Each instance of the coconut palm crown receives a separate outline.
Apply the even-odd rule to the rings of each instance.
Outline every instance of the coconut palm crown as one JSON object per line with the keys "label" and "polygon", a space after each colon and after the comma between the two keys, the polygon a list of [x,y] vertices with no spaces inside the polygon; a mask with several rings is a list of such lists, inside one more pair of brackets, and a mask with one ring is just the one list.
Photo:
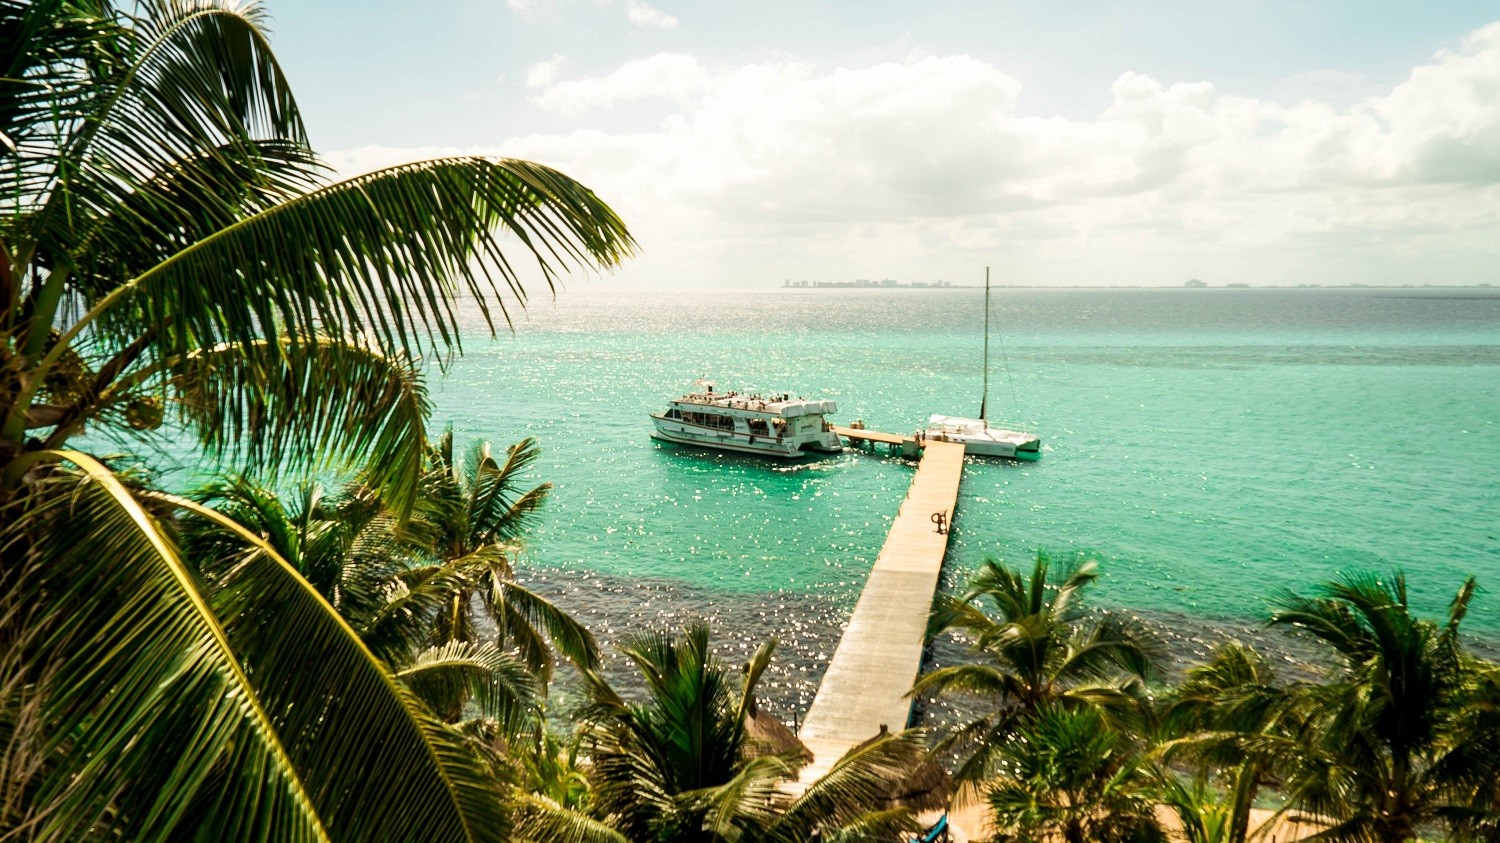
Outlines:
{"label": "coconut palm crown", "polygon": [[[790,843],[844,833],[869,835],[867,839],[896,839],[897,833],[914,827],[908,810],[888,807],[887,800],[922,758],[922,746],[913,734],[884,734],[850,750],[817,780],[792,788],[805,759],[800,749],[768,753],[753,745],[746,727],[756,685],[770,661],[775,645],[769,641],[753,655],[737,682],[711,652],[707,626],[697,622],[678,635],[639,633],[620,646],[646,683],[645,700],[628,702],[598,673],[589,673],[584,746],[590,756],[595,830],[611,829],[613,835],[574,838],[608,840]],[[562,839],[562,828],[579,828],[578,820],[556,810],[529,815],[521,828],[537,831],[536,839]]]}
{"label": "coconut palm crown", "polygon": [[1459,839],[1480,839],[1476,830],[1495,829],[1495,763],[1472,753],[1473,746],[1494,746],[1494,720],[1473,720],[1474,711],[1494,707],[1493,697],[1483,703],[1485,669],[1465,656],[1458,630],[1478,586],[1472,576],[1459,588],[1443,624],[1417,617],[1411,612],[1405,575],[1346,574],[1322,586],[1313,597],[1286,592],[1274,601],[1273,624],[1298,628],[1325,646],[1337,662],[1326,682],[1299,688],[1295,700],[1305,724],[1295,741],[1266,742],[1267,748],[1279,750],[1288,803],[1327,819],[1331,826],[1319,836],[1328,840],[1391,843],[1416,839],[1425,828],[1445,826]]}
{"label": "coconut palm crown", "polygon": [[1140,715],[1144,679],[1151,673],[1155,647],[1133,624],[1115,615],[1087,615],[1079,601],[1080,593],[1097,578],[1096,564],[1086,560],[1058,574],[1045,554],[1039,554],[1029,574],[986,559],[961,596],[940,595],[927,625],[929,638],[951,629],[965,633],[978,661],[939,668],[918,678],[911,694],[967,693],[989,700],[990,709],[952,732],[940,745],[967,749],[955,775],[958,780],[981,781],[994,772],[998,749],[1009,739],[1018,717],[1036,713],[1046,706],[1093,708],[1113,726]]}
{"label": "coconut palm crown", "polygon": [[[153,491],[79,445],[79,435],[140,445],[186,430],[208,454],[266,474],[361,466],[402,518],[413,510],[426,466],[428,404],[416,361],[459,351],[460,303],[493,328],[527,298],[516,253],[530,257],[547,286],[563,270],[611,267],[634,249],[623,223],[593,192],[553,169],[521,160],[463,157],[400,165],[335,182],[313,154],[290,86],[273,54],[258,3],[214,0],[0,0],[0,446],[0,586],[27,610],[0,613],[0,650],[24,649],[1,677],[0,724],[28,711],[27,747],[8,742],[3,766],[27,757],[25,780],[7,783],[6,824],[36,839],[437,840],[505,839],[509,827],[496,768],[426,709],[292,563],[261,537],[199,503]],[[253,546],[231,583],[210,591],[178,543],[176,523],[186,513],[238,531]]]}

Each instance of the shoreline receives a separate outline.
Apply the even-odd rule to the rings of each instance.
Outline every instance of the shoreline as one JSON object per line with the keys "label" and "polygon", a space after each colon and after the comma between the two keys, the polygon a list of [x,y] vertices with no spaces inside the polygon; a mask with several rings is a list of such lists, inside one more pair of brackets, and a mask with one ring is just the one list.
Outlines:
{"label": "shoreline", "polygon": [[[715,652],[731,666],[744,662],[767,637],[779,640],[774,660],[759,686],[759,702],[794,731],[804,717],[851,613],[859,589],[825,588],[794,592],[727,592],[660,578],[645,579],[551,567],[521,568],[517,579],[575,616],[594,633],[604,654],[604,673],[611,681],[639,691],[639,678],[616,650],[620,639],[631,633],[679,629],[692,620],[706,620],[713,628]],[[1254,646],[1277,667],[1284,680],[1312,679],[1320,659],[1317,645],[1291,632],[1266,628],[1262,620],[1251,618],[1220,618],[1092,604],[1090,610],[1105,614],[1123,613],[1143,624],[1159,642],[1163,654],[1161,674],[1154,685],[1175,681],[1185,669],[1208,658],[1216,646],[1234,639]],[[914,725],[935,726],[969,714],[962,701],[918,699],[913,716]],[[922,670],[960,662],[966,650],[954,639],[940,639],[928,648]],[[1500,660],[1500,636],[1466,636],[1466,644],[1476,655]],[[557,695],[565,714],[577,687],[571,668],[559,671]]]}

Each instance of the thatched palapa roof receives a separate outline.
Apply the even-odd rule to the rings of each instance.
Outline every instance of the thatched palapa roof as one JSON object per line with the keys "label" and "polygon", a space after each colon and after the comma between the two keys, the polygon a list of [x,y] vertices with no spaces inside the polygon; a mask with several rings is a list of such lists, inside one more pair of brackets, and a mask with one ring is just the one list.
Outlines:
{"label": "thatched palapa roof", "polygon": [[751,757],[756,757],[797,752],[804,763],[811,762],[814,756],[791,730],[769,713],[759,709],[753,697],[747,707],[745,726],[748,739],[747,752]]}

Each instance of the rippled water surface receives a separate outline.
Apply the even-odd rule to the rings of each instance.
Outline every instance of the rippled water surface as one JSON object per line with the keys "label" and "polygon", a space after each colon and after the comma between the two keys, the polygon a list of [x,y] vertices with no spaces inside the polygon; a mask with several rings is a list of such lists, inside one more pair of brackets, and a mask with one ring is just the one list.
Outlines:
{"label": "rippled water surface", "polygon": [[[1044,439],[1044,458],[1031,464],[971,460],[965,471],[946,577],[954,582],[987,555],[1023,564],[1041,547],[1062,555],[1087,550],[1102,560],[1096,604],[1152,618],[1186,655],[1221,631],[1252,628],[1275,589],[1301,588],[1347,568],[1406,569],[1420,610],[1440,613],[1466,573],[1500,589],[1500,291],[1374,290],[995,290],[994,316],[1004,338],[993,346],[992,416],[1027,425]],[[608,636],[699,615],[713,619],[738,649],[770,635],[781,639],[787,662],[773,694],[795,709],[814,686],[911,477],[906,461],[853,452],[790,466],[678,448],[650,441],[647,415],[706,375],[726,389],[781,391],[835,399],[840,424],[863,418],[871,428],[910,433],[931,413],[975,414],[981,386],[982,290],[781,290],[685,293],[620,292],[602,283],[532,306],[513,334],[491,341],[477,322],[447,376],[433,375],[437,424],[452,422],[461,440],[485,437],[498,445],[535,435],[546,451],[534,474],[556,488],[528,552],[531,577]],[[1500,600],[1485,592],[1464,625],[1483,638],[1500,639]]]}

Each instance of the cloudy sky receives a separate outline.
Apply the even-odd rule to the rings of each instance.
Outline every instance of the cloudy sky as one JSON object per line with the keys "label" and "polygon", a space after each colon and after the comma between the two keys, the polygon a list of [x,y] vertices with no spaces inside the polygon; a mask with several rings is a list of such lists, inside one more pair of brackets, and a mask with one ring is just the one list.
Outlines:
{"label": "cloudy sky", "polygon": [[650,286],[779,286],[784,279],[890,278],[974,283],[987,263],[1004,284],[1179,285],[1192,276],[1219,283],[1500,283],[1500,5],[1489,2],[1134,2],[982,2],[615,0],[268,0],[276,49],[294,82],[318,147],[345,173],[457,151],[526,157],[559,167],[589,185],[621,212],[644,249],[611,283]]}

